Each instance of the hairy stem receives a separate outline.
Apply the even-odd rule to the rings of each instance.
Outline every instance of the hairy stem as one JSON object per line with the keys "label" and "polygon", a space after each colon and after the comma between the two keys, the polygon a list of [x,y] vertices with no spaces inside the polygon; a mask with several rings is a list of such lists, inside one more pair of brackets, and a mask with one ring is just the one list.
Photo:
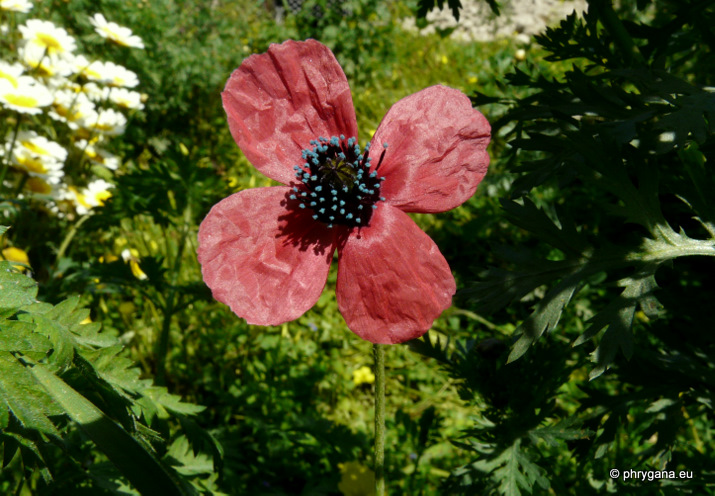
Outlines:
{"label": "hairy stem", "polygon": [[375,474],[375,492],[376,496],[385,496],[384,464],[385,436],[385,385],[386,381],[385,372],[385,345],[378,344],[374,344],[373,348],[375,363],[375,437],[374,452]]}

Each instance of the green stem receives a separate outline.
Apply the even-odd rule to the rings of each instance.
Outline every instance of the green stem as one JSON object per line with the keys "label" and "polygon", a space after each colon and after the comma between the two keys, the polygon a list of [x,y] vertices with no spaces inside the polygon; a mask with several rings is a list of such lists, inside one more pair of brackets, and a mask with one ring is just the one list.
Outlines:
{"label": "green stem", "polygon": [[385,438],[385,387],[386,383],[385,370],[385,345],[378,344],[374,344],[373,348],[375,363],[375,441],[374,446],[375,478],[375,496],[385,496],[384,464]]}
{"label": "green stem", "polygon": [[6,153],[0,169],[0,190],[2,190],[5,178],[8,170],[10,166],[11,159],[13,151],[19,131],[20,125],[22,118],[22,114],[16,112],[16,121],[15,126],[9,147],[6,151]]}
{"label": "green stem", "polygon": [[68,247],[80,226],[89,218],[91,214],[87,214],[83,216],[73,225],[61,244],[56,256],[54,266],[57,267],[61,259],[64,255]]}
{"label": "green stem", "polygon": [[[172,271],[169,291],[163,311],[164,317],[158,343],[157,342],[156,355],[157,362],[156,367],[155,383],[159,385],[165,385],[166,375],[166,359],[168,354],[171,320],[176,307],[177,294],[176,290],[176,286],[188,235],[190,231],[190,224],[192,212],[192,204],[189,197],[183,213],[183,224],[176,255],[172,265]],[[164,233],[164,237],[167,241],[166,249],[168,254],[170,249],[168,241],[169,238]]]}

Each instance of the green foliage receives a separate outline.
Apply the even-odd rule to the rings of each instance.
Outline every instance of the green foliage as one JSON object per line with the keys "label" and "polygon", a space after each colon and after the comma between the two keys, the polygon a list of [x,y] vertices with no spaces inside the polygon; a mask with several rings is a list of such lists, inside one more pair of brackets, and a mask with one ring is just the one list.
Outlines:
{"label": "green foliage", "polygon": [[[451,494],[501,494],[513,496],[533,493],[538,487],[545,491],[550,488],[548,467],[554,452],[565,447],[565,442],[585,438],[593,433],[583,427],[583,419],[574,418],[562,419],[563,406],[558,403],[559,389],[573,371],[573,367],[568,365],[570,352],[562,346],[549,349],[541,348],[539,356],[529,356],[515,363],[503,364],[508,348],[502,340],[490,337],[478,343],[457,341],[453,347],[449,341],[443,342],[438,338],[433,342],[427,337],[409,343],[413,350],[435,359],[454,377],[460,379],[459,387],[460,397],[477,408],[475,426],[463,432],[464,441],[452,441],[455,445],[471,453],[473,461],[455,470],[445,486],[445,490]],[[520,380],[527,375],[530,381]]]}
{"label": "green foliage", "polygon": [[330,0],[307,0],[302,5],[299,11],[286,17],[286,26],[294,39],[314,38],[329,46],[339,60],[351,84],[364,84],[372,81],[376,74],[387,74],[389,65],[395,61],[395,51],[392,39],[400,34],[387,3],[376,0],[353,0],[338,2]]}
{"label": "green foliage", "polygon": [[[186,463],[199,455],[169,450],[170,462],[161,462],[162,434],[149,426],[164,430],[154,417],[196,415],[204,408],[183,402],[163,388],[154,387],[150,380],[140,379],[140,372],[130,361],[119,354],[122,348],[117,338],[100,331],[100,323],[85,323],[90,311],[79,306],[79,297],[72,297],[54,306],[36,301],[37,285],[32,279],[20,273],[8,261],[0,261],[0,276],[2,319],[0,323],[0,445],[3,451],[3,467],[20,463],[27,470],[37,469],[42,476],[41,482],[31,478],[27,483],[43,493],[61,486],[83,471],[81,454],[66,444],[74,436],[78,426],[129,482],[143,494],[196,494],[189,482],[181,482],[168,463],[179,465],[181,474],[194,477],[213,473],[213,460],[205,461],[202,470],[182,471]],[[88,486],[99,492],[104,485],[121,483],[117,473],[109,475],[89,469],[93,482]],[[62,472],[55,471],[57,456],[70,456]],[[66,470],[74,471],[73,477]]]}
{"label": "green foliage", "polygon": [[[594,2],[584,21],[573,15],[539,39],[556,60],[580,56],[592,62],[585,72],[576,66],[564,74],[564,81],[531,78],[519,70],[508,77],[510,84],[536,86],[540,91],[525,99],[494,127],[517,121],[512,131],[513,158],[519,157],[519,179],[514,183],[512,197],[522,199],[502,201],[508,220],[560,251],[559,260],[546,260],[520,252],[519,272],[492,271],[474,290],[474,296],[489,311],[519,299],[542,285],[552,286],[518,330],[521,335],[509,359],[518,359],[538,337],[555,329],[563,310],[593,276],[603,273],[617,274],[616,279],[604,278],[599,284],[625,288],[597,313],[575,344],[582,344],[606,328],[594,355],[595,366],[591,377],[599,376],[610,366],[619,347],[628,359],[632,354],[633,340],[631,330],[637,307],[649,318],[657,318],[661,308],[654,295],[657,269],[681,256],[714,256],[710,211],[695,180],[712,181],[703,175],[705,156],[700,150],[712,147],[711,123],[715,95],[703,87],[707,80],[697,85],[680,78],[673,66],[664,71],[662,57],[675,55],[664,52],[650,66],[622,67],[635,59],[623,55],[622,45],[634,45],[621,40],[620,22],[598,9],[600,2]],[[596,223],[564,199],[540,208],[525,195],[541,185],[584,195],[591,209],[601,202],[606,208],[598,208]],[[638,53],[655,53],[665,33],[653,27],[649,32],[642,26],[639,32],[648,32]],[[660,198],[667,195],[680,199],[688,209],[674,217],[662,208]],[[597,31],[597,19],[614,26],[611,31]],[[683,6],[682,15],[695,15],[698,5]],[[684,214],[700,224],[684,223]],[[632,231],[624,240],[625,229]]]}
{"label": "green foliage", "polygon": [[[466,431],[463,446],[476,460],[453,472],[450,486],[469,494],[538,494],[548,485],[556,494],[610,492],[633,494],[707,494],[712,475],[708,468],[711,384],[693,378],[711,375],[713,341],[703,330],[710,327],[710,314],[704,307],[714,291],[708,277],[715,252],[712,207],[704,195],[714,186],[707,165],[713,161],[713,106],[711,49],[705,47],[713,12],[711,2],[660,2],[654,15],[644,1],[615,12],[609,2],[593,0],[584,19],[572,15],[536,39],[548,51],[545,61],[569,61],[572,68],[554,76],[535,64],[522,64],[505,77],[505,84],[529,91],[493,123],[493,134],[508,141],[507,153],[496,163],[515,176],[508,197],[501,200],[504,220],[518,228],[497,241],[490,268],[463,294],[472,310],[518,323],[509,351],[503,350],[496,372],[485,372],[484,358],[466,353],[470,345],[457,342],[457,353],[423,342],[415,346],[419,352],[438,359],[465,386],[461,396],[479,407],[474,428]],[[652,480],[648,486],[607,477],[609,468],[651,470],[694,470],[694,479]],[[476,104],[505,103],[504,95],[475,95]],[[484,378],[496,383],[506,397],[494,396]]]}

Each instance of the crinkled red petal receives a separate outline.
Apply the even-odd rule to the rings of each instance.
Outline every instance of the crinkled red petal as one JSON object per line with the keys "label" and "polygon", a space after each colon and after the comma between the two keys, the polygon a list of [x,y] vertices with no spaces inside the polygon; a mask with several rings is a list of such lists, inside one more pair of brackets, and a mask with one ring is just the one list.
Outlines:
{"label": "crinkled red petal", "polygon": [[357,125],[350,89],[345,75],[330,49],[313,39],[302,42],[290,41],[271,45],[266,53],[248,57],[230,77],[222,94],[223,103],[233,138],[251,163],[263,174],[284,184],[288,184],[295,179],[293,166],[303,163],[301,151],[310,146],[309,141],[322,136],[328,138],[343,134],[347,137],[357,137]]}
{"label": "crinkled red petal", "polygon": [[419,337],[429,329],[436,318],[450,305],[456,286],[450,268],[434,242],[402,210],[381,203],[371,218],[370,226],[352,232],[343,246],[339,247],[339,261],[336,293],[339,309],[350,329],[362,338],[374,343],[391,344],[400,343]]}
{"label": "crinkled red petal", "polygon": [[486,150],[490,140],[491,127],[485,117],[477,110],[472,108],[469,98],[458,90],[439,85],[430,87],[402,99],[393,105],[381,122],[372,141],[370,153],[375,164],[383,151],[383,142],[388,144],[384,159],[378,171],[379,175],[386,177],[381,191],[390,204],[408,212],[440,212],[449,210],[461,204],[471,197],[486,173],[489,163],[489,156]]}
{"label": "crinkled red petal", "polygon": [[306,211],[289,211],[285,206],[290,187],[276,187],[249,189],[229,196],[214,206],[200,226],[198,256],[204,280],[212,291],[214,298],[230,306],[231,310],[251,324],[275,325],[295,319],[303,314],[316,303],[325,285],[330,264],[336,245],[336,230],[329,230],[324,224],[314,221]]}

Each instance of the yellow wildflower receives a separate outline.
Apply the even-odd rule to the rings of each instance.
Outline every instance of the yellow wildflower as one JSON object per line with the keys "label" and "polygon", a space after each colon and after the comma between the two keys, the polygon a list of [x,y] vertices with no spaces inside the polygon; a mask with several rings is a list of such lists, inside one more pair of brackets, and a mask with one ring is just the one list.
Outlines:
{"label": "yellow wildflower", "polygon": [[[13,262],[17,262],[29,266],[29,258],[26,252],[19,248],[13,247],[9,247],[2,250],[2,258],[9,261]],[[22,265],[12,265],[18,270],[24,272],[26,269],[26,267]]]}
{"label": "yellow wildflower", "polygon": [[373,471],[367,467],[357,462],[354,461],[338,465],[341,472],[341,479],[337,487],[344,496],[374,496],[375,475]]}
{"label": "yellow wildflower", "polygon": [[129,262],[131,271],[136,278],[140,280],[146,280],[148,277],[142,270],[139,264],[139,254],[137,250],[132,248],[133,249],[124,249],[121,254],[121,255],[125,262]]}
{"label": "yellow wildflower", "polygon": [[357,387],[358,386],[365,383],[368,384],[373,384],[375,380],[375,376],[370,368],[366,366],[363,366],[353,372],[353,381]]}

